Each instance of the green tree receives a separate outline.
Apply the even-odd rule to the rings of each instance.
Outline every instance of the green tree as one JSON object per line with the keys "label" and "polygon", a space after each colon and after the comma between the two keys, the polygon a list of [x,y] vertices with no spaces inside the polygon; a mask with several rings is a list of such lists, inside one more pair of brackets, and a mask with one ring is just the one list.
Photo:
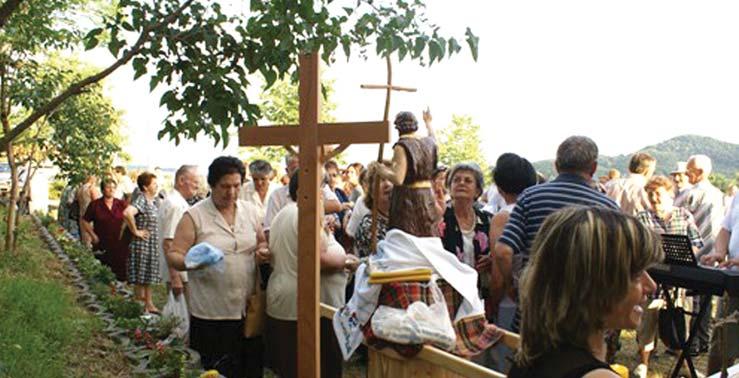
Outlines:
{"label": "green tree", "polygon": [[[120,114],[114,108],[110,100],[106,98],[100,85],[89,86],[84,94],[69,99],[48,116],[41,119],[32,126],[30,133],[22,135],[12,145],[14,165],[18,167],[24,166],[24,185],[19,196],[18,209],[25,209],[27,204],[25,199],[30,191],[30,183],[37,169],[45,162],[49,160],[60,168],[61,176],[69,179],[73,182],[80,182],[86,174],[102,175],[108,170],[115,154],[120,151]],[[96,70],[92,67],[84,65],[74,59],[58,57],[54,55],[39,63],[17,73],[14,79],[9,98],[12,108],[11,119],[22,117],[29,113],[35,104],[45,100],[57,88],[65,86]]]}
{"label": "green tree", "polygon": [[[366,57],[368,46],[375,44],[375,53],[383,57],[395,53],[401,61],[407,57],[423,64],[431,64],[459,52],[462,48],[456,38],[442,35],[439,27],[427,21],[424,1],[395,0],[380,4],[372,0],[358,0],[356,6],[329,12],[331,0],[264,1],[256,0],[250,2],[249,16],[226,16],[218,3],[204,0],[119,0],[113,15],[102,13],[99,26],[85,33],[84,46],[89,49],[103,43],[117,60],[110,66],[71,85],[58,93],[10,128],[0,140],[1,150],[39,119],[53,111],[67,99],[78,94],[124,65],[131,63],[135,72],[134,79],[149,73],[151,90],[162,84],[168,88],[159,101],[170,112],[159,135],[178,141],[182,137],[194,139],[202,133],[228,145],[230,128],[256,123],[261,117],[261,109],[248,98],[249,75],[261,73],[270,87],[278,78],[297,75],[297,59],[300,53],[320,52],[323,60],[330,64],[337,48],[341,47],[347,57],[354,52]],[[6,31],[22,23],[42,24],[33,18],[46,3],[65,4],[63,0],[28,0],[25,6],[17,7],[2,30]],[[468,28],[464,37],[476,60],[478,38]],[[51,21],[68,14],[62,6],[43,15]],[[68,34],[75,36],[82,31],[77,23],[66,29]],[[53,36],[39,35],[37,39],[51,40]],[[77,46],[70,40],[68,47]]]}
{"label": "green tree", "polygon": [[[168,137],[177,143],[183,137],[195,140],[200,135],[210,136],[227,146],[233,128],[254,124],[262,117],[260,109],[247,95],[250,75],[261,74],[269,87],[279,78],[296,77],[298,56],[303,53],[320,53],[323,61],[330,64],[337,49],[341,47],[348,58],[354,52],[366,58],[368,46],[374,45],[376,54],[382,57],[396,54],[401,61],[407,57],[423,64],[431,64],[459,52],[462,48],[456,38],[440,34],[440,28],[426,19],[424,1],[397,0],[380,3],[373,0],[358,0],[356,6],[329,11],[333,0],[251,1],[248,17],[224,15],[219,3],[206,0],[118,0],[114,8],[102,6],[103,2],[82,0],[10,0],[0,6],[0,118],[3,128],[0,149],[7,151],[9,161],[14,162],[12,142],[38,122],[54,113],[66,101],[85,92],[119,68],[130,63],[135,73],[134,79],[149,74],[151,91],[161,85],[166,87],[159,102],[169,112],[158,137]],[[25,117],[11,123],[12,106],[8,94],[18,73],[42,61],[50,50],[73,50],[83,45],[88,50],[100,45],[104,45],[116,60],[112,64],[65,87],[59,88],[31,109]],[[464,36],[473,56],[477,60],[478,39],[468,27]],[[11,188],[11,203],[17,198],[17,185]],[[79,20],[92,19],[92,29],[85,27],[91,23]],[[17,169],[11,165],[12,175],[17,178]],[[16,216],[9,210],[9,218]]]}
{"label": "green tree", "polygon": [[438,132],[439,162],[450,167],[456,163],[467,162],[474,162],[478,164],[485,174],[488,172],[488,165],[482,150],[480,143],[480,126],[474,123],[470,116],[462,115],[453,115],[451,125],[444,129]]}

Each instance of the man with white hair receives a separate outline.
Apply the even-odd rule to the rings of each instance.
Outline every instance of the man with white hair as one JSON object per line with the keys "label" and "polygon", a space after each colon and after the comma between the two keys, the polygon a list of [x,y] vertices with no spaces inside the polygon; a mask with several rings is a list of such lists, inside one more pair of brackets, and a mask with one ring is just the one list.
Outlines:
{"label": "man with white hair", "polygon": [[186,272],[179,272],[172,267],[168,266],[165,256],[171,247],[176,229],[183,215],[190,207],[187,200],[195,196],[198,190],[199,184],[199,179],[196,166],[192,165],[183,165],[175,172],[174,186],[174,190],[164,199],[159,207],[157,220],[159,224],[158,228],[159,232],[159,250],[160,272],[162,272],[162,277],[175,296],[181,295],[185,290],[185,286],[188,280]]}
{"label": "man with white hair", "polygon": [[[720,230],[724,215],[723,200],[723,193],[711,183],[708,178],[712,171],[711,159],[705,155],[695,155],[690,157],[687,164],[686,171],[689,181],[693,186],[688,193],[684,205],[691,212],[704,242],[704,246],[698,253],[699,258],[713,252],[714,244]],[[707,353],[709,344],[709,326],[711,319],[711,310],[702,320],[698,327],[694,344],[690,347],[693,354]],[[694,308],[699,308],[699,301],[710,301],[712,296],[695,297]]]}

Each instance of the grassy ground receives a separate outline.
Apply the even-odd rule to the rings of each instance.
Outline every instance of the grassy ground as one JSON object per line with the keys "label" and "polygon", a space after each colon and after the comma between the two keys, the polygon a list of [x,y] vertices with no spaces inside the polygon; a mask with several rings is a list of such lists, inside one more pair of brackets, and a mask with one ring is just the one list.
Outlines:
{"label": "grassy ground", "polygon": [[[649,377],[654,378],[669,377],[677,359],[678,358],[665,353],[664,344],[659,343],[657,347],[657,353],[653,352],[650,359],[649,372]],[[616,356],[617,363],[627,366],[632,373],[640,361],[637,356],[638,348],[636,342],[635,331],[623,331],[621,336],[622,344],[622,348]],[[706,373],[707,361],[707,353],[693,359],[697,372]]]}
{"label": "grassy ground", "polygon": [[[38,237],[28,220],[21,223],[17,250],[13,255],[4,250],[0,251],[0,308],[2,312],[0,319],[0,377],[130,377],[130,371],[126,360],[117,345],[113,344],[101,331],[102,323],[75,302],[75,293],[63,271],[61,264]],[[4,240],[4,222],[0,221],[0,240]],[[0,216],[4,220],[2,207]]]}

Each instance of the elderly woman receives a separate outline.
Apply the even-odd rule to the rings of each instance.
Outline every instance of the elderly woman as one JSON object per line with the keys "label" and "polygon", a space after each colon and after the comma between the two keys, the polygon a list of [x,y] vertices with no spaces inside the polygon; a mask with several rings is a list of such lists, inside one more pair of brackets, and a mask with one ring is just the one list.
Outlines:
{"label": "elderly woman", "polygon": [[234,157],[223,156],[215,159],[209,167],[207,181],[211,188],[211,197],[201,201],[186,212],[178,225],[171,249],[167,254],[168,264],[181,271],[185,270],[185,258],[190,248],[199,243],[208,243],[224,253],[224,271],[208,268],[189,275],[190,346],[201,354],[204,369],[216,369],[226,377],[262,377],[261,351],[253,340],[244,339],[243,331],[247,298],[254,293],[256,280],[256,263],[268,261],[269,253],[257,209],[251,204],[238,198],[245,175],[245,168],[242,162]]}
{"label": "elderly woman", "polygon": [[[379,188],[379,196],[375,198],[373,190],[369,190],[365,194],[363,201],[369,212],[363,216],[360,222],[355,235],[354,246],[355,254],[359,257],[365,257],[373,253],[371,246],[372,209],[377,206],[377,240],[383,240],[387,230],[388,216],[393,188],[393,184],[390,180],[381,178],[379,172],[379,163],[373,162],[368,169],[367,177],[370,189],[374,186],[376,181],[380,179]],[[383,167],[388,168],[392,166],[389,161],[383,161]]]}
{"label": "elderly woman", "polygon": [[[435,137],[431,124],[431,117],[429,111],[424,111],[424,118],[429,136],[425,137],[417,136],[418,123],[414,115],[410,112],[400,112],[396,117],[394,123],[399,133],[399,139],[393,148],[392,169],[385,169],[381,171],[383,178],[389,179],[394,185],[388,221],[388,229],[398,229],[418,237],[432,237],[439,236],[439,230],[438,223],[440,219],[432,186],[431,179],[437,164],[437,150]],[[370,191],[375,189],[370,187]]]}
{"label": "elderly woman", "polygon": [[[674,206],[674,197],[673,182],[666,177],[657,175],[652,177],[644,187],[651,207],[647,210],[638,213],[637,217],[641,223],[650,228],[658,234],[674,234],[687,235],[691,242],[695,254],[705,245],[692,215],[687,209]],[[658,309],[644,306],[644,319],[637,329],[637,338],[640,356],[640,362],[635,371],[637,377],[647,377],[650,352],[654,349],[654,341],[657,331]]]}
{"label": "elderly woman", "polygon": [[641,305],[645,303],[648,295],[656,289],[656,285],[647,272],[648,267],[662,259],[662,252],[657,236],[634,218],[613,210],[594,207],[569,207],[554,213],[546,219],[534,242],[529,265],[522,279],[521,294],[522,323],[521,328],[521,345],[508,376],[512,378],[525,377],[619,377],[605,361],[606,348],[604,336],[607,329],[634,329],[640,324],[643,312]]}
{"label": "elderly woman", "polygon": [[461,163],[452,167],[447,178],[447,185],[449,189],[451,200],[446,207],[440,227],[442,242],[446,250],[455,254],[460,261],[479,270],[484,267],[489,266],[489,257],[490,247],[488,238],[490,226],[489,217],[474,205],[483,191],[483,173],[476,163]]}
{"label": "elderly woman", "polygon": [[260,219],[265,217],[267,201],[273,189],[270,184],[274,172],[272,167],[266,160],[255,160],[248,165],[249,173],[251,176],[251,181],[243,185],[239,198],[253,204],[260,211]]}
{"label": "elderly woman", "polygon": [[134,291],[137,299],[143,302],[145,311],[152,313],[159,313],[152,300],[151,284],[160,282],[158,251],[158,232],[157,219],[158,209],[155,201],[158,191],[157,177],[153,173],[144,172],[137,177],[137,185],[141,193],[124,211],[124,220],[134,236],[129,246],[131,252],[128,262],[128,283],[134,285]]}
{"label": "elderly woman", "polygon": [[[272,222],[269,246],[272,253],[271,265],[275,268],[270,276],[267,288],[266,354],[270,360],[272,368],[276,370],[280,377],[287,378],[297,377],[297,295],[298,279],[297,275],[298,253],[298,212],[297,199],[299,182],[297,171],[290,179],[289,194],[292,201],[279,212]],[[320,256],[321,276],[321,302],[338,308],[344,305],[344,290],[347,279],[345,269],[356,269],[356,259],[349,259],[341,246],[325,228],[322,236]],[[321,319],[321,357],[322,377],[342,377],[341,354],[330,319]]]}
{"label": "elderly woman", "polygon": [[118,281],[127,281],[127,266],[129,255],[129,249],[127,243],[119,237],[124,220],[124,213],[128,203],[115,197],[117,182],[111,178],[104,178],[101,183],[102,197],[91,202],[88,206],[81,223],[87,234],[91,236],[93,249],[102,251],[102,255],[95,255],[103,264],[111,268]]}

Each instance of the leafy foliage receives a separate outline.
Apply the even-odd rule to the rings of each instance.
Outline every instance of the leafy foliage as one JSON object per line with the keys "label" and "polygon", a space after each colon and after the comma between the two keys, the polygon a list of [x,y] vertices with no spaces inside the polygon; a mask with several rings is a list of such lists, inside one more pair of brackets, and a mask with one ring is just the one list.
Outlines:
{"label": "leafy foliage", "polygon": [[484,173],[488,172],[488,165],[482,150],[480,142],[480,126],[474,123],[470,116],[458,115],[452,115],[452,124],[438,133],[439,162],[449,167],[462,162],[474,162],[478,164]]}
{"label": "leafy foliage", "polygon": [[[229,128],[255,124],[265,114],[247,96],[250,75],[261,74],[270,88],[279,78],[296,77],[298,56],[302,53],[320,52],[322,59],[330,64],[339,45],[348,58],[356,48],[362,57],[367,57],[367,48],[374,42],[376,55],[385,56],[397,52],[400,60],[408,58],[431,64],[460,51],[460,43],[452,37],[443,36],[436,25],[430,24],[424,14],[425,6],[422,1],[384,1],[358,0],[355,7],[336,10],[329,0],[268,1],[258,0],[250,2],[250,17],[237,17],[226,15],[217,2],[165,0],[154,2],[139,0],[120,0],[115,16],[103,19],[103,27],[91,30],[85,37],[86,48],[93,48],[103,41],[115,57],[122,59],[131,52],[135,52],[132,63],[136,78],[149,74],[151,90],[163,84],[167,87],[159,102],[169,113],[159,136],[179,142],[182,137],[193,139],[202,134],[213,137],[217,143],[229,144]],[[477,37],[468,28],[466,38],[475,58],[477,54]]]}
{"label": "leafy foliage", "polygon": [[[74,97],[65,102],[51,114],[35,124],[30,133],[23,136],[15,143],[19,160],[29,159],[39,162],[49,159],[60,169],[61,175],[75,182],[80,182],[87,174],[102,175],[108,170],[114,157],[120,152],[120,112],[115,109],[110,99],[105,96],[101,85],[96,84],[88,87],[85,93]],[[31,65],[26,69],[18,72],[11,94],[11,103],[16,104],[14,118],[22,116],[41,104],[55,92],[92,73],[94,69],[79,62],[74,59],[51,56],[45,61]]]}

